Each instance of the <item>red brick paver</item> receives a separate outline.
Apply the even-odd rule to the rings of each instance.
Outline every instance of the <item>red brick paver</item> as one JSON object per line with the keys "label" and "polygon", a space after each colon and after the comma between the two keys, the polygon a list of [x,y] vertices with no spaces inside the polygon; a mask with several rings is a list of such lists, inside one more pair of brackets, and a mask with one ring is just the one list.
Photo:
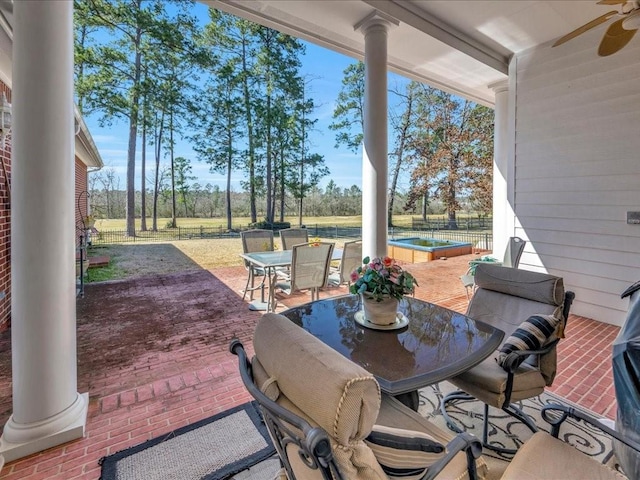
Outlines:
{"label": "red brick paver", "polygon": [[[236,357],[227,352],[230,339],[237,337],[252,351],[251,337],[260,313],[249,311],[239,292],[245,283],[246,273],[243,267],[229,267],[211,271],[197,270],[176,274],[145,277],[126,281],[87,285],[85,298],[78,301],[78,390],[90,394],[86,437],[6,465],[0,474],[1,479],[65,479],[98,479],[100,474],[99,458],[160,435],[250,400],[238,377]],[[570,400],[612,418],[616,416],[610,359],[611,344],[619,329],[572,315],[567,331],[567,338],[559,344],[559,373],[551,390]],[[458,277],[464,273],[470,256],[406,266],[421,283],[415,296],[460,311],[466,310],[467,297]],[[11,364],[10,331],[0,334],[0,424],[5,425],[11,411]],[[281,310],[289,306],[310,301],[309,294],[303,293],[279,298]],[[324,289],[321,298],[346,293],[346,287]]]}

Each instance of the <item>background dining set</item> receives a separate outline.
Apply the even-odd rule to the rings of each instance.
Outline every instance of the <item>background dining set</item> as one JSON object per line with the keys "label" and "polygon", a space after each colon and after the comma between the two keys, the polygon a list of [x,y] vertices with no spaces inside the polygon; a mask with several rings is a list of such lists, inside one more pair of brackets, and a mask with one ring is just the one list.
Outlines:
{"label": "background dining set", "polygon": [[[282,250],[275,250],[274,234],[272,230],[255,229],[241,232],[243,251],[242,255],[248,274],[243,296],[243,301],[248,292],[250,299],[249,309],[274,311],[277,305],[276,290],[288,295],[303,290],[310,290],[312,301],[319,299],[319,290],[327,286],[339,286],[349,282],[349,274],[362,262],[362,240],[345,241],[343,249],[335,248],[334,242],[324,242],[317,239],[310,240],[307,228],[288,228],[279,231]],[[260,289],[260,299],[254,300],[254,293]],[[268,296],[265,300],[265,288],[268,288]]]}

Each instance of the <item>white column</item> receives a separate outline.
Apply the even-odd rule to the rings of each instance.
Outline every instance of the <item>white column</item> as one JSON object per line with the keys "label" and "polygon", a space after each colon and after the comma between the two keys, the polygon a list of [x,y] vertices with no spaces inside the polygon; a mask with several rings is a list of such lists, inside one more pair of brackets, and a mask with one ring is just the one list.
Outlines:
{"label": "white column", "polygon": [[365,55],[364,60],[365,72],[364,117],[363,133],[364,137],[362,181],[362,230],[363,256],[381,257],[387,255],[387,234],[388,230],[387,219],[388,191],[388,153],[387,56],[387,32],[390,26],[397,25],[397,21],[375,12],[358,24],[354,29],[362,31],[365,36]]}
{"label": "white column", "polygon": [[74,161],[73,72],[73,2],[14,1],[13,75],[12,188],[11,204],[12,208],[11,264],[12,274],[12,356],[13,412],[6,425],[0,441],[0,452],[9,461],[83,436],[89,395],[77,393],[75,282]]}
{"label": "white column", "polygon": [[493,175],[493,255],[497,258],[502,259],[509,237],[513,236],[513,213],[508,196],[508,183],[510,174],[509,161],[508,107],[509,99],[508,80],[490,86],[495,90],[494,129],[494,152]]}

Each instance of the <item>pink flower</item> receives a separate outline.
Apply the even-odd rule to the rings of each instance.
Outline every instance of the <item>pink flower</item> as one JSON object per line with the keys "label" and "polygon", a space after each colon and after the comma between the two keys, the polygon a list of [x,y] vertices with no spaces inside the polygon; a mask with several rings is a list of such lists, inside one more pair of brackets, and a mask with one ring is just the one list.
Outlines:
{"label": "pink flower", "polygon": [[385,267],[389,267],[394,264],[394,259],[388,256],[386,256],[382,259],[382,263],[383,263]]}
{"label": "pink flower", "polygon": [[358,280],[359,276],[358,272],[355,270],[351,272],[350,276],[350,280],[353,284],[354,283]]}

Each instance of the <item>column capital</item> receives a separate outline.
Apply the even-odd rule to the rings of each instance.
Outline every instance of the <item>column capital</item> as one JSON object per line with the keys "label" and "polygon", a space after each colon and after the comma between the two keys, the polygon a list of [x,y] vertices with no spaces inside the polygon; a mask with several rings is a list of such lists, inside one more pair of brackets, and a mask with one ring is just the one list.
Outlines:
{"label": "column capital", "polygon": [[508,79],[505,80],[501,80],[488,85],[488,88],[492,89],[496,94],[498,93],[502,93],[509,90],[509,83]]}
{"label": "column capital", "polygon": [[375,10],[354,25],[354,31],[360,30],[364,35],[373,27],[384,27],[385,31],[392,27],[398,26],[400,22],[396,19],[384,13]]}

